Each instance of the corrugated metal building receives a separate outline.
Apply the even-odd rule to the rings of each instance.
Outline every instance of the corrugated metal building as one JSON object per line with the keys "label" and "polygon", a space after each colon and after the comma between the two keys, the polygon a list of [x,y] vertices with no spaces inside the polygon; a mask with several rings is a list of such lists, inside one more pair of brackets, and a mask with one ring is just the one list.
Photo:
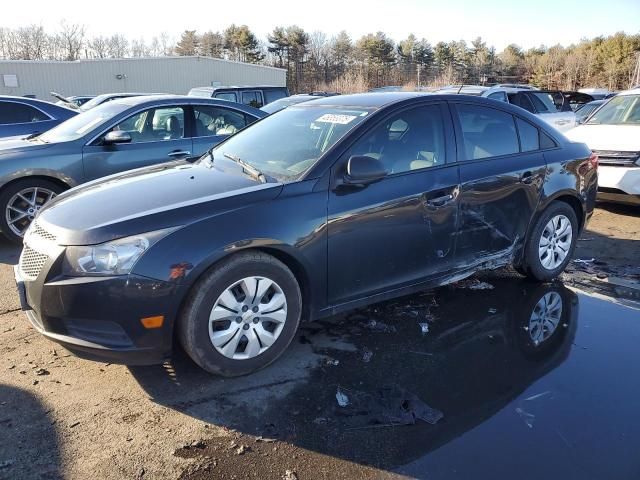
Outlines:
{"label": "corrugated metal building", "polygon": [[169,57],[83,60],[70,62],[62,61],[50,61],[0,60],[0,94],[21,96],[32,95],[45,100],[53,100],[49,92],[54,91],[66,96],[97,94],[119,92],[153,92],[185,94],[193,87],[202,86],[237,85],[265,85],[286,86],[286,70],[277,68],[198,56],[177,56]]}

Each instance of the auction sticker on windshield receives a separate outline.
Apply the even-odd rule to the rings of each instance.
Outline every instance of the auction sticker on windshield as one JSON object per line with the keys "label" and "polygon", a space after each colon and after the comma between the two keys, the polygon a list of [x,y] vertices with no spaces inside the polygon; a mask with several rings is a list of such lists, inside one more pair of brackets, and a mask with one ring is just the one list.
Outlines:
{"label": "auction sticker on windshield", "polygon": [[330,123],[341,124],[347,124],[354,120],[357,117],[353,115],[333,114],[325,114],[314,121],[319,122]]}

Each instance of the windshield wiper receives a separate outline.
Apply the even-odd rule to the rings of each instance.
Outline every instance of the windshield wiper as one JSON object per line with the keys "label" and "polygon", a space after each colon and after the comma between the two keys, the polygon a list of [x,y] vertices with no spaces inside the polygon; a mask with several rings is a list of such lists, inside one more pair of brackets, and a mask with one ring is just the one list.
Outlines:
{"label": "windshield wiper", "polygon": [[25,137],[24,136],[24,140],[31,140],[36,138],[40,136],[42,134],[39,132],[35,132]]}
{"label": "windshield wiper", "polygon": [[262,183],[267,183],[266,176],[262,172],[252,165],[244,161],[240,157],[227,153],[223,153],[223,156],[237,163],[244,168],[242,169],[254,178]]}

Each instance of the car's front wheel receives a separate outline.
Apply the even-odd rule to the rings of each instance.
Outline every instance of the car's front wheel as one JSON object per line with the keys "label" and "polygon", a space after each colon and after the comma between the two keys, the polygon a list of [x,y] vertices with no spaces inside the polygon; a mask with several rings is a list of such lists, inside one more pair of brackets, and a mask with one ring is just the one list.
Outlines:
{"label": "car's front wheel", "polygon": [[15,243],[20,243],[27,229],[40,209],[49,201],[64,190],[60,185],[44,179],[36,178],[25,178],[9,185],[0,194],[0,207],[2,211],[0,218],[0,230],[7,239]]}
{"label": "car's front wheel", "polygon": [[539,281],[548,281],[554,279],[564,270],[571,259],[576,245],[578,233],[578,222],[575,212],[571,206],[563,202],[558,201],[553,203],[540,215],[532,229],[525,248],[523,264],[518,269],[528,276]]}
{"label": "car's front wheel", "polygon": [[196,284],[189,295],[178,322],[178,334],[180,342],[187,353],[199,366],[211,373],[227,376],[237,376],[251,373],[268,365],[279,357],[291,342],[299,326],[302,308],[301,292],[297,280],[287,266],[275,258],[262,252],[253,251],[234,255],[211,268]]}

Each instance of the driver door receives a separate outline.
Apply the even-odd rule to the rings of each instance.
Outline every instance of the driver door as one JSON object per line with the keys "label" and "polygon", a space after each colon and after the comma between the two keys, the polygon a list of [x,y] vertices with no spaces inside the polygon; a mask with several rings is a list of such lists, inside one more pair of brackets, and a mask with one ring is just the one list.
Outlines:
{"label": "driver door", "polygon": [[[184,158],[191,156],[192,146],[192,139],[185,136],[185,126],[186,112],[184,106],[164,106],[147,109],[133,114],[106,131],[99,137],[83,148],[83,162],[86,181],[124,171]],[[126,131],[131,137],[131,142],[118,144],[105,144],[104,139],[109,131]]]}
{"label": "driver door", "polygon": [[447,106],[443,103],[431,103],[402,111],[383,120],[356,142],[336,165],[332,174],[336,179],[345,173],[346,162],[351,156],[366,155],[379,159],[389,174],[381,180],[363,187],[335,187],[329,190],[328,218],[328,299],[330,304],[341,304],[367,296],[415,284],[448,271],[454,262],[457,227],[459,174],[454,151],[453,128]]}

